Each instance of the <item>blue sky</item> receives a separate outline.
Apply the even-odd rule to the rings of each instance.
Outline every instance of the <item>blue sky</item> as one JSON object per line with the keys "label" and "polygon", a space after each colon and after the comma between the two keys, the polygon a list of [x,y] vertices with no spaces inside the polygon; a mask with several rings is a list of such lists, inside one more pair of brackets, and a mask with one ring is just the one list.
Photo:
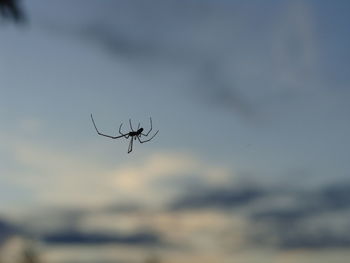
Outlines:
{"label": "blue sky", "polygon": [[[187,193],[202,191],[210,196],[214,190],[252,185],[270,193],[253,198],[253,205],[246,200],[242,214],[253,220],[263,212],[255,210],[259,203],[272,214],[273,203],[280,198],[298,207],[297,193],[301,192],[307,196],[329,198],[328,186],[346,184],[350,166],[349,159],[349,68],[348,3],[344,1],[331,2],[320,1],[177,1],[24,1],[23,5],[29,18],[29,24],[17,25],[2,20],[0,31],[0,82],[1,128],[0,207],[3,215],[29,214],[51,208],[99,209],[110,205],[138,204],[144,207],[163,207],[193,197]],[[121,122],[126,123],[130,117],[135,123],[140,122],[147,130],[148,118],[152,116],[154,129],[161,130],[154,140],[146,144],[135,144],[133,153],[127,154],[128,141],[122,139],[114,141],[97,135],[90,120],[91,112],[100,130],[109,134],[116,133]],[[209,205],[207,216],[230,226],[226,213],[214,213]],[[152,221],[155,226],[158,218],[171,218],[171,213],[161,210]],[[202,214],[194,212],[189,215],[180,214],[190,221]],[[328,207],[331,215],[327,224],[340,216]],[[275,189],[287,189],[286,197]],[[305,209],[315,208],[310,200]],[[311,215],[299,216],[306,222]]]}

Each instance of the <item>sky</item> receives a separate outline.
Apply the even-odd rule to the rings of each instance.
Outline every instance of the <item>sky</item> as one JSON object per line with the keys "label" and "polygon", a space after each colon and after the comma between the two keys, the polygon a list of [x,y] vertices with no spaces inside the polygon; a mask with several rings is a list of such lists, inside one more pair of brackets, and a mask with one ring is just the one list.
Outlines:
{"label": "sky", "polygon": [[[0,132],[0,214],[3,219],[20,226],[46,244],[43,250],[48,262],[69,262],[69,256],[86,260],[87,250],[63,250],[72,244],[103,243],[104,255],[129,262],[140,262],[136,255],[155,254],[169,262],[211,262],[225,262],[281,262],[346,262],[350,245],[348,220],[350,211],[349,142],[350,124],[348,120],[349,107],[349,25],[347,1],[217,1],[163,1],[61,0],[45,1],[31,0],[20,2],[27,19],[20,24],[3,17],[0,21],[0,120],[2,124]],[[114,140],[97,135],[90,118],[92,113],[100,132],[117,136],[120,123],[128,133],[128,119],[148,130],[150,116],[153,121],[153,131],[160,131],[153,140],[144,144],[135,143],[133,153],[127,154],[128,142],[125,138]],[[106,251],[117,249],[109,243],[119,243],[120,254]],[[89,257],[101,257],[98,249]]]}

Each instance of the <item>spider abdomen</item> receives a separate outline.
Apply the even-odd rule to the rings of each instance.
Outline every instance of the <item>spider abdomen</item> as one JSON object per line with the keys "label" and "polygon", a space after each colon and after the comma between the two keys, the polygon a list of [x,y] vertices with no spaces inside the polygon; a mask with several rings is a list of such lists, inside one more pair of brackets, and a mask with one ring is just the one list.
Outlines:
{"label": "spider abdomen", "polygon": [[131,137],[136,136],[139,134],[137,132],[133,131],[131,133],[130,131],[128,135]]}

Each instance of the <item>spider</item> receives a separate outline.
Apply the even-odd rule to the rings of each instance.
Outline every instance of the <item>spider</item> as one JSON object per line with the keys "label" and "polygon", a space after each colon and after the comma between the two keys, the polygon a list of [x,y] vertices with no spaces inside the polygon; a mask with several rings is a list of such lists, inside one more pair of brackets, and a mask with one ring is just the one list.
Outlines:
{"label": "spider", "polygon": [[111,138],[113,139],[117,139],[123,137],[127,139],[131,137],[129,144],[128,151],[129,154],[132,151],[133,147],[133,141],[137,139],[140,143],[144,143],[149,141],[151,140],[158,134],[159,130],[150,138],[146,140],[143,141],[140,139],[142,135],[143,136],[147,137],[150,133],[152,130],[152,120],[150,116],[150,123],[151,127],[149,131],[148,132],[144,134],[143,131],[144,129],[141,127],[140,129],[140,123],[139,123],[136,131],[134,130],[132,126],[131,119],[129,119],[129,123],[131,131],[127,133],[123,133],[121,130],[123,124],[122,122],[119,128],[119,136],[112,136],[101,133],[98,130],[92,115],[91,113],[91,119],[95,128],[95,129],[98,134],[99,135]]}

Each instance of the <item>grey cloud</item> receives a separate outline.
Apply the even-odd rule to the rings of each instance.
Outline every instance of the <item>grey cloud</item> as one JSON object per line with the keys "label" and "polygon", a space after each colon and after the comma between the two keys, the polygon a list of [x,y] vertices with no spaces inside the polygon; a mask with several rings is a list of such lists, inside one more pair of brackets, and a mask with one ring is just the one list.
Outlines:
{"label": "grey cloud", "polygon": [[236,187],[229,188],[203,189],[200,191],[189,193],[182,197],[178,200],[171,204],[171,209],[175,210],[190,209],[204,209],[213,208],[228,209],[230,208],[246,206],[268,194],[264,189],[257,187],[250,187],[252,186],[244,187],[240,188]]}
{"label": "grey cloud", "polygon": [[268,246],[283,249],[310,249],[341,248],[350,247],[350,223],[347,219],[350,214],[350,182],[335,182],[316,188],[303,190],[292,187],[283,189],[277,185],[273,187],[267,187],[257,184],[253,186],[239,185],[223,188],[202,188],[198,191],[186,194],[170,205],[171,210],[179,212],[190,210],[212,210],[225,212],[234,211],[239,208],[240,214],[247,222],[250,227],[247,232],[247,238],[251,244],[259,246]]}
{"label": "grey cloud", "polygon": [[273,240],[272,244],[283,249],[290,249],[303,248],[310,249],[339,248],[350,247],[350,223],[345,219],[349,216],[350,210],[350,182],[338,182],[320,188],[307,191],[295,191],[294,193],[296,202],[290,206],[281,207],[265,206],[257,211],[251,211],[248,219],[251,220],[252,225],[257,227],[250,233],[253,242],[260,244],[271,244],[271,236]]}
{"label": "grey cloud", "polygon": [[[320,187],[301,189],[297,186],[282,186],[277,183],[273,186],[250,182],[237,182],[233,185],[228,185],[224,187],[215,187],[208,185],[202,185],[197,188],[189,187],[184,194],[164,208],[152,212],[154,217],[151,221],[156,224],[158,215],[170,215],[175,217],[182,214],[194,214],[203,212],[218,213],[225,217],[233,215],[240,217],[246,224],[248,228],[243,232],[248,246],[261,247],[271,247],[284,250],[289,249],[309,249],[346,248],[350,247],[350,223],[347,219],[350,215],[350,181],[340,181]],[[54,226],[39,228],[33,234],[41,240],[49,244],[108,244],[113,243],[140,246],[156,245],[160,246],[174,244],[168,237],[167,232],[172,230],[158,229],[156,225],[151,225],[149,230],[143,230],[142,219],[145,215],[149,216],[150,208],[140,207],[136,204],[117,205],[112,205],[88,211],[62,211],[54,215],[57,219],[58,227]],[[125,218],[137,216],[141,221],[134,226],[134,231],[120,232],[107,232],[97,227],[82,231],[83,221],[96,215],[100,215],[115,218],[121,217]],[[5,227],[0,230],[4,229],[5,235],[9,228]],[[27,224],[26,229],[34,229]],[[151,230],[153,226],[156,231]]]}
{"label": "grey cloud", "polygon": [[345,232],[341,234],[335,233],[330,229],[324,229],[319,232],[315,234],[316,233],[309,233],[306,231],[301,232],[297,232],[293,235],[282,236],[280,242],[279,247],[285,249],[295,249],[304,248],[312,249],[335,248],[350,248],[350,236],[349,238],[350,231]]}
{"label": "grey cloud", "polygon": [[154,233],[150,232],[140,232],[127,234],[123,234],[97,233],[87,233],[74,230],[70,230],[68,231],[60,231],[55,233],[51,233],[41,236],[40,239],[45,242],[49,244],[91,244],[108,244],[113,243],[133,245],[158,245],[162,243],[160,236]]}
{"label": "grey cloud", "polygon": [[238,83],[234,83],[234,79],[222,70],[223,65],[221,63],[214,60],[209,60],[200,64],[198,72],[198,85],[196,91],[196,93],[200,92],[203,96],[204,100],[206,98],[208,103],[214,103],[220,106],[225,109],[233,110],[246,119],[256,119],[257,115],[257,105],[253,105],[249,100],[243,96],[243,92],[236,87]]}
{"label": "grey cloud", "polygon": [[20,234],[21,232],[21,230],[16,226],[2,219],[0,219],[0,244],[5,241],[5,240],[11,236],[15,235],[16,234]]}
{"label": "grey cloud", "polygon": [[274,208],[272,207],[265,207],[263,211],[253,212],[251,218],[255,220],[271,220],[275,222],[281,222],[281,223],[301,220],[304,218],[328,212],[337,212],[350,209],[350,182],[338,182],[325,186],[321,188],[307,191],[295,191],[294,193],[297,204],[296,206]]}
{"label": "grey cloud", "polygon": [[[237,20],[228,10],[234,11],[235,6],[231,4],[227,5],[216,5],[208,3],[202,4],[200,8],[192,3],[180,4],[175,1],[153,1],[145,5],[140,2],[133,3],[122,1],[118,4],[106,3],[104,10],[100,5],[99,12],[106,14],[103,18],[98,14],[93,15],[86,12],[85,19],[77,24],[65,25],[59,21],[50,21],[42,22],[42,27],[59,34],[79,39],[86,44],[91,44],[98,48],[115,59],[125,59],[131,63],[136,63],[153,67],[172,67],[173,73],[186,71],[194,81],[190,86],[190,90],[184,90],[188,95],[195,94],[194,98],[210,105],[218,106],[224,109],[232,110],[245,118],[250,118],[258,112],[245,94],[244,89],[239,89],[232,79],[232,75],[228,76],[223,70],[227,65],[224,65],[226,57],[231,55],[233,39],[231,33],[232,27],[236,27]],[[111,15],[111,9],[116,10],[115,14]]]}
{"label": "grey cloud", "polygon": [[127,203],[123,204],[111,204],[103,207],[99,209],[99,212],[111,214],[116,213],[120,214],[129,213],[140,212],[144,212],[145,208],[139,204],[133,203]]}
{"label": "grey cloud", "polygon": [[157,48],[153,45],[144,41],[140,41],[134,40],[125,32],[119,32],[111,26],[105,25],[102,23],[92,23],[84,26],[76,32],[72,31],[72,35],[78,36],[84,41],[89,42],[98,46],[104,51],[109,53],[110,55],[114,55],[131,59],[136,59],[147,58],[151,57],[157,53]]}

